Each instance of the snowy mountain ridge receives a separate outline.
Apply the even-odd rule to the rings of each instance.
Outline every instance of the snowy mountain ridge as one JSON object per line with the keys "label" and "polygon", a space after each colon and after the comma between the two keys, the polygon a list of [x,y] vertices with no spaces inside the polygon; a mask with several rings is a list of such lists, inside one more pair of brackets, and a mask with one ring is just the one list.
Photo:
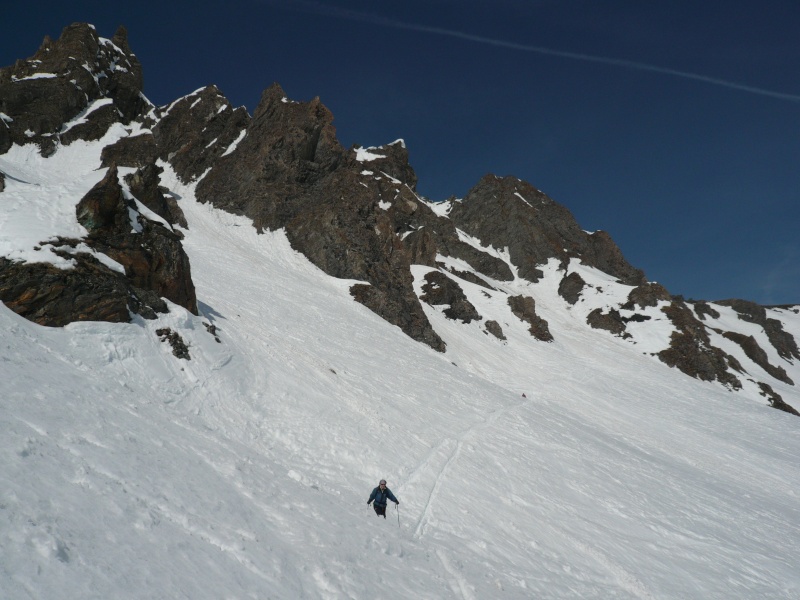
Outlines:
{"label": "snowy mountain ridge", "polygon": [[[216,88],[205,88],[159,109],[123,86],[89,93],[64,122],[32,124],[30,105],[10,106],[3,85],[55,85],[59,78],[37,76],[0,71],[0,100],[10,141],[0,155],[0,269],[2,472],[5,485],[0,497],[0,588],[9,598],[367,598],[383,592],[404,598],[791,598],[800,595],[794,559],[800,548],[797,494],[799,437],[794,416],[764,406],[798,405],[800,312],[796,307],[766,308],[746,303],[686,303],[643,279],[603,233],[584,233],[565,210],[524,181],[487,175],[466,198],[443,205],[419,197],[404,143],[348,151],[338,146],[323,104],[287,102],[277,85],[267,90],[255,115],[231,107]],[[402,503],[384,522],[366,509],[365,499],[382,476]],[[124,34],[109,45],[84,25],[69,31],[94,53],[105,47],[128,53]],[[115,88],[140,101],[134,112],[119,111]],[[133,60],[116,57],[113,70],[135,71]],[[491,210],[520,217],[511,224],[492,218]],[[82,138],[58,138],[79,129]]]}

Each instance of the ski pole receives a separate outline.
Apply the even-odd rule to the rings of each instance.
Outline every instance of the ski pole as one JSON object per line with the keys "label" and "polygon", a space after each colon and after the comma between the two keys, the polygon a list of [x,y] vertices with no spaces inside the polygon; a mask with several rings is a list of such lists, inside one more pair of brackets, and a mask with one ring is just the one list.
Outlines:
{"label": "ski pole", "polygon": [[396,508],[398,520],[398,527],[400,527],[400,520],[399,516],[400,512],[399,509],[399,505],[400,504],[396,503]]}

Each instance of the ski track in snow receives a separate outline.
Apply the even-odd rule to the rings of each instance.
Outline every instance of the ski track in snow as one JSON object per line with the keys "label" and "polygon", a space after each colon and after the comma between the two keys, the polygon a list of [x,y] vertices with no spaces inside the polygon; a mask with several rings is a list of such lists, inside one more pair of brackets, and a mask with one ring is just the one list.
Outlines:
{"label": "ski track in snow", "polygon": [[454,592],[458,592],[463,600],[478,600],[472,588],[464,577],[460,573],[458,569],[452,565],[451,561],[443,550],[436,550],[436,554],[446,571],[451,577],[454,583],[450,583]]}
{"label": "ski track in snow", "polygon": [[[471,426],[459,434],[455,440],[445,439],[434,449],[435,451],[448,446],[453,446],[443,465],[434,478],[434,482],[414,532],[414,537],[422,537],[425,532],[425,526],[430,517],[434,500],[451,464],[458,459],[459,454],[464,443],[468,438],[474,436],[478,432],[493,425],[500,417],[511,411],[527,405],[530,401],[526,399],[518,404],[497,410],[493,410],[482,422]],[[428,466],[434,453],[434,450],[425,458],[422,464],[413,471],[409,479],[419,472],[420,468]]]}

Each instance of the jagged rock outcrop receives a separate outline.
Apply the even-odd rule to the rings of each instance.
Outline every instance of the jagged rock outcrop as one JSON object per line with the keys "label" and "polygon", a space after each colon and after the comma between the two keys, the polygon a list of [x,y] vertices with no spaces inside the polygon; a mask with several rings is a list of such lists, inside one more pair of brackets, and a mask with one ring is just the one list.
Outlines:
{"label": "jagged rock outcrop", "polygon": [[422,287],[423,294],[419,299],[433,306],[442,305],[449,306],[443,311],[446,317],[453,320],[459,320],[466,324],[474,320],[482,320],[482,316],[477,311],[475,307],[469,301],[460,286],[456,282],[439,271],[432,271],[425,275],[425,283]]}
{"label": "jagged rock outcrop", "polygon": [[[129,187],[131,194],[144,205],[170,224],[177,224],[183,227],[188,228],[185,216],[176,201],[170,196],[165,195],[160,185],[160,175],[164,170],[153,163],[149,163],[139,169],[135,172],[126,176],[125,181]],[[179,238],[183,236],[179,232],[173,231]]]}
{"label": "jagged rock outcrop", "polygon": [[554,257],[564,264],[571,258],[580,258],[585,265],[596,267],[618,278],[624,283],[638,285],[645,282],[644,273],[628,264],[619,249],[605,232],[585,233],[569,211],[529,184],[514,177],[501,178],[494,175],[485,175],[463,200],[455,203],[449,215],[458,228],[479,239],[485,245],[500,249],[507,247],[513,264],[518,268],[520,276],[531,281],[538,281],[543,274],[538,267]]}
{"label": "jagged rock outcrop", "polygon": [[660,301],[670,301],[672,298],[671,294],[661,285],[654,282],[645,282],[634,288],[629,294],[627,303],[622,307],[633,311],[636,305],[642,308],[657,306]]}
{"label": "jagged rock outcrop", "polygon": [[561,282],[559,283],[558,292],[561,297],[565,299],[568,303],[573,305],[577,303],[580,298],[580,295],[586,285],[586,283],[580,275],[576,272],[573,272],[562,278]]}
{"label": "jagged rock outcrop", "polygon": [[485,324],[486,331],[491,334],[495,337],[504,342],[507,339],[503,332],[502,328],[498,322],[494,320],[487,320]]}
{"label": "jagged rock outcrop", "polygon": [[705,381],[717,381],[733,389],[740,389],[742,385],[738,378],[729,371],[729,367],[741,373],[745,371],[739,362],[733,357],[712,345],[704,325],[696,318],[691,310],[682,302],[673,302],[668,306],[661,309],[678,329],[671,334],[670,347],[657,353],[658,358],[667,365],[677,368],[686,374]]}
{"label": "jagged rock outcrop", "polygon": [[124,267],[126,276],[134,287],[152,291],[197,314],[197,303],[188,256],[184,252],[178,235],[160,223],[148,220],[138,214],[135,203],[126,197],[120,184],[117,169],[112,167],[102,181],[89,191],[77,205],[76,212],[78,220],[88,231],[86,242],[90,247],[110,257]]}
{"label": "jagged rock outcrop", "polygon": [[496,291],[495,288],[482,278],[471,271],[463,271],[446,265],[442,263],[437,263],[438,267],[464,280],[487,289]]}
{"label": "jagged rock outcrop", "polygon": [[701,320],[705,320],[707,316],[713,319],[720,319],[720,313],[711,307],[708,302],[700,301],[696,301],[692,303],[695,311],[698,316]]}
{"label": "jagged rock outcrop", "polygon": [[790,405],[784,401],[782,397],[778,393],[773,390],[771,386],[762,382],[758,383],[761,395],[767,398],[771,406],[785,412],[792,414],[796,416],[800,416],[800,413]]}
{"label": "jagged rock outcrop", "polygon": [[763,369],[770,375],[776,379],[790,385],[794,385],[793,381],[789,378],[784,368],[775,366],[770,363],[766,353],[757,342],[754,337],[731,331],[720,332],[726,338],[738,344],[744,351],[747,357]]}
{"label": "jagged rock outcrop", "polygon": [[154,317],[156,312],[166,312],[166,304],[158,297],[133,288],[123,275],[112,270],[90,255],[85,253],[70,256],[75,262],[75,268],[65,270],[47,263],[18,263],[0,257],[0,300],[10,309],[31,321],[48,326],[63,326],[74,321],[93,321],[126,322],[130,320],[130,311],[149,317]]}
{"label": "jagged rock outcrop", "polygon": [[542,318],[536,314],[535,305],[535,300],[528,296],[512,296],[508,298],[508,304],[511,309],[513,314],[523,321],[529,324],[529,333],[538,340],[548,342],[553,341],[554,338],[549,330],[549,324]]}
{"label": "jagged rock outcrop", "polygon": [[152,132],[147,132],[136,136],[120,138],[118,141],[103,148],[101,155],[101,166],[108,167],[115,165],[122,167],[142,167],[154,164],[160,154]]}
{"label": "jagged rock outcrop", "polygon": [[587,322],[593,329],[603,329],[622,337],[629,337],[626,331],[626,324],[618,310],[612,308],[606,313],[602,309],[598,308],[590,312],[587,318]]}
{"label": "jagged rock outcrop", "polygon": [[436,256],[441,255],[462,260],[480,274],[498,281],[513,281],[514,275],[506,262],[493,255],[483,252],[462,240],[452,219],[438,217],[427,205],[420,203],[420,207],[406,223],[396,218],[397,213],[389,209],[389,215],[395,218],[395,231],[404,237],[404,242],[415,258],[414,263],[436,266]]}
{"label": "jagged rock outcrop", "polygon": [[[410,164],[408,151],[403,140],[398,140],[383,146],[365,149],[373,158],[369,159],[367,170],[371,171],[377,175],[384,175],[406,185],[412,190],[416,190],[417,176]],[[355,145],[350,151],[357,152],[362,148]]]}
{"label": "jagged rock outcrop", "polygon": [[[125,138],[103,150],[103,166],[110,167],[106,177],[76,205],[76,219],[89,231],[85,239],[46,242],[74,266],[68,270],[45,264],[2,263],[2,300],[14,310],[44,325],[62,325],[75,320],[129,321],[131,312],[150,318],[168,309],[162,296],[196,313],[197,305],[188,259],[180,244],[181,235],[167,226],[143,217],[118,180],[117,164],[140,168],[125,178],[133,196],[168,223],[186,223],[176,201],[165,196],[159,186],[160,169],[153,163],[159,155],[155,137],[145,130],[141,135]],[[155,109],[142,94],[142,68],[128,44],[126,28],[120,27],[111,40],[99,37],[93,26],[77,23],[66,27],[57,41],[46,38],[35,56],[0,71],[0,111],[3,123],[0,135],[0,154],[13,144],[37,143],[44,157],[77,140],[98,141],[113,125],[152,122]]]}
{"label": "jagged rock outcrop", "polygon": [[[212,85],[196,91],[170,104],[164,109],[159,109],[157,122],[152,128],[152,137],[158,157],[170,163],[179,177],[185,182],[194,180],[210,169],[218,160],[233,153],[237,142],[241,140],[250,122],[250,117],[244,107],[233,109],[229,102],[216,86]],[[149,142],[145,139],[140,143],[143,151],[150,151]]]}
{"label": "jagged rock outcrop", "polygon": [[800,360],[800,350],[795,339],[791,335],[784,331],[780,321],[767,317],[765,308],[755,303],[743,300],[734,299],[715,302],[719,304],[733,308],[738,314],[741,320],[759,325],[763,328],[770,342],[776,349],[781,357],[788,360],[795,359]]}
{"label": "jagged rock outcrop", "polygon": [[4,125],[0,127],[0,153],[5,153],[12,144],[38,143],[44,156],[54,153],[57,143],[69,144],[76,139],[99,139],[113,122],[129,123],[144,111],[147,103],[142,94],[142,68],[128,46],[126,29],[121,26],[111,40],[100,39],[92,26],[80,22],[65,28],[58,40],[45,39],[34,56],[26,60],[19,60],[12,66],[0,69],[0,111]]}
{"label": "jagged rock outcrop", "polygon": [[[280,85],[274,84],[264,92],[244,137],[233,153],[220,157],[198,186],[197,195],[200,202],[209,202],[217,207],[251,217],[258,230],[272,230],[284,227],[308,204],[313,203],[313,194],[322,194],[328,202],[340,200],[343,190],[336,190],[336,181],[325,181],[325,185],[318,185],[348,159],[348,154],[336,139],[332,113],[316,98],[306,103],[289,101]],[[351,161],[352,172],[344,183],[354,185],[361,181],[355,171],[358,166],[353,157]]]}
{"label": "jagged rock outcrop", "polygon": [[[382,197],[381,181],[362,175],[365,166],[359,162],[355,151],[345,151],[336,138],[330,111],[317,99],[304,103],[289,101],[280,86],[276,84],[267,89],[236,152],[219,158],[197,187],[198,199],[224,209],[251,217],[258,230],[284,228],[292,245],[328,274],[336,277],[360,280],[369,284],[353,286],[353,297],[412,337],[442,352],[445,345],[430,325],[414,292],[411,272],[412,254],[396,233],[396,226],[381,204]],[[400,171],[385,163],[384,167],[401,176]]]}

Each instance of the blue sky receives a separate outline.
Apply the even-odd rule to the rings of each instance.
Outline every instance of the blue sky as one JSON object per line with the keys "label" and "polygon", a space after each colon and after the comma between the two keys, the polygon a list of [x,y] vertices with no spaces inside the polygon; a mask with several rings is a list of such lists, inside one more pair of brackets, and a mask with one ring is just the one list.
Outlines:
{"label": "blue sky", "polygon": [[318,1],[229,0],[225,2],[19,3],[4,8],[0,29],[0,65],[32,55],[46,34],[56,38],[64,26],[75,21],[93,22],[101,36],[111,37],[120,23],[128,27],[130,45],[144,66],[146,96],[161,105],[207,84],[217,84],[234,105],[246,105],[252,112],[264,88],[277,80],[296,101],[319,96],[332,111],[342,144],[380,145],[404,137],[419,180],[418,190],[433,200],[463,195],[487,172],[524,178],[570,209],[585,230],[608,230],[630,262],[674,293],[697,299],[745,298],[766,304],[800,303],[800,35],[800,5],[795,1],[624,1],[448,0]]}

